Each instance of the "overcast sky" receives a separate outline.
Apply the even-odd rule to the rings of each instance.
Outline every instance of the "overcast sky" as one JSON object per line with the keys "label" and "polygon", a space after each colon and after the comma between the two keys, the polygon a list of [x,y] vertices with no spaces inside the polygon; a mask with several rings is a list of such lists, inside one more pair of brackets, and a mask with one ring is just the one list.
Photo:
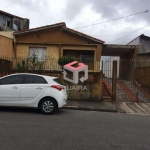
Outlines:
{"label": "overcast sky", "polygon": [[[114,21],[82,28],[77,28],[84,26],[98,23],[134,14],[145,11],[146,10],[150,10],[150,0],[0,0],[0,10],[16,15],[21,17],[30,19],[30,28],[38,27],[57,23],[61,22],[65,22],[68,27],[79,31],[105,41],[105,43],[118,44],[126,44],[141,34],[146,34],[144,35],[150,36],[150,27],[145,28],[136,32],[132,34],[131,33],[139,29],[150,25],[150,12],[132,16],[127,18]],[[116,40],[120,38],[123,39]]]}

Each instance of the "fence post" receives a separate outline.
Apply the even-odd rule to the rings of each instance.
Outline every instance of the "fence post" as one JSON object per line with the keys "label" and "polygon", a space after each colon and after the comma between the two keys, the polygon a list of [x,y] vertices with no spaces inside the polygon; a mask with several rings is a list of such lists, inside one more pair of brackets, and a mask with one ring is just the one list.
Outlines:
{"label": "fence post", "polygon": [[103,60],[101,64],[101,70],[103,74]]}
{"label": "fence post", "polygon": [[116,94],[117,80],[117,61],[115,60],[113,61],[113,65],[112,78],[112,98],[114,102],[116,99]]}

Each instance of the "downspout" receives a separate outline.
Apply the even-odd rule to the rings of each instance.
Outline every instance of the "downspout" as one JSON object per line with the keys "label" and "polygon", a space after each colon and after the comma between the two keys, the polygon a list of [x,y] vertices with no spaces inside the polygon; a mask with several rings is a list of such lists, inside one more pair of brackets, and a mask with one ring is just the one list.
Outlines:
{"label": "downspout", "polygon": [[13,55],[15,59],[16,57],[16,39],[13,33],[14,38],[13,39]]}

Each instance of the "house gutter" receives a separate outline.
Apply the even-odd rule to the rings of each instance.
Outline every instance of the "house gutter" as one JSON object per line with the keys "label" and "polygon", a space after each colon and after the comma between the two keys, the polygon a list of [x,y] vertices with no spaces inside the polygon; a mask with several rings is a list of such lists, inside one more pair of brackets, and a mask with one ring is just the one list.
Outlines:
{"label": "house gutter", "polygon": [[16,39],[14,35],[13,44],[13,48],[14,58],[16,58]]}

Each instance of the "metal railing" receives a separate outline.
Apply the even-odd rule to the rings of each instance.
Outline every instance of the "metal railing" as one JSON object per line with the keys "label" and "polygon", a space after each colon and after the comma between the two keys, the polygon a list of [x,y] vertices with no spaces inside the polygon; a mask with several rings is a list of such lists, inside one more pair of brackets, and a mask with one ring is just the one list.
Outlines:
{"label": "metal railing", "polygon": [[40,59],[42,60],[36,59],[34,60],[30,58],[19,57],[15,58],[10,58],[1,56],[0,59],[0,69],[7,69],[5,70],[9,69],[22,70],[46,70],[57,71],[61,71],[61,66],[58,64],[58,60],[54,59],[46,59],[44,60]]}
{"label": "metal railing", "polygon": [[[125,101],[146,102],[150,102],[150,60],[142,61],[137,60],[137,59],[128,60],[122,59],[124,60],[118,60],[117,63],[117,72],[116,91],[117,95],[116,99],[120,100],[121,101]],[[103,80],[109,91],[112,91],[113,67],[113,61],[108,60],[106,61],[101,62],[101,70],[103,73]]]}
{"label": "metal railing", "polygon": [[[0,69],[8,69],[25,70],[43,70],[58,71],[62,71],[62,66],[58,64],[58,59],[55,59],[47,57],[43,59],[40,59],[36,58],[36,59],[29,57],[30,58],[24,57],[10,58],[8,57],[0,56]],[[76,61],[83,63],[87,65],[88,65],[88,70],[92,72],[100,72],[100,61],[95,60],[90,58],[90,61],[88,58],[83,60],[84,59],[81,59],[77,58]]]}

